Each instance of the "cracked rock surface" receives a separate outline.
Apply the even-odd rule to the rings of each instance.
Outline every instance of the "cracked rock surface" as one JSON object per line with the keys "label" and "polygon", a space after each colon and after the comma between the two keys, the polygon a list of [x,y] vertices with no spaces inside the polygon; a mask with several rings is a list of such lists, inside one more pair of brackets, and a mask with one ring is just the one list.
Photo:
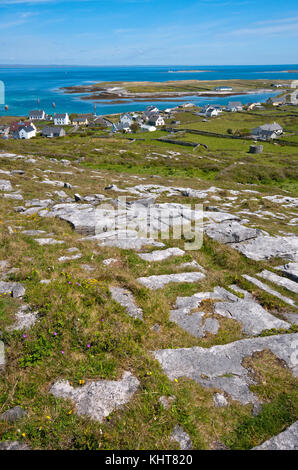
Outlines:
{"label": "cracked rock surface", "polygon": [[266,337],[261,337],[241,340],[224,345],[216,346],[207,349],[199,347],[175,349],[169,349],[159,350],[152,352],[154,356],[160,363],[164,371],[171,380],[180,377],[187,377],[192,379],[204,387],[221,389],[233,398],[243,404],[258,402],[258,398],[249,388],[254,382],[247,369],[242,366],[242,362],[245,357],[252,356],[253,353],[262,351],[266,349],[270,349],[274,355],[285,362],[294,375],[298,375],[298,367],[293,359],[294,345],[298,340],[298,334],[288,334]]}
{"label": "cracked rock surface", "polygon": [[68,381],[58,381],[50,388],[50,393],[59,398],[64,398],[72,400],[75,403],[78,416],[87,416],[100,422],[111,413],[125,404],[128,403],[138,389],[139,385],[139,381],[129,372],[124,372],[122,379],[115,381],[101,380],[88,383],[81,387],[75,388],[70,385]]}

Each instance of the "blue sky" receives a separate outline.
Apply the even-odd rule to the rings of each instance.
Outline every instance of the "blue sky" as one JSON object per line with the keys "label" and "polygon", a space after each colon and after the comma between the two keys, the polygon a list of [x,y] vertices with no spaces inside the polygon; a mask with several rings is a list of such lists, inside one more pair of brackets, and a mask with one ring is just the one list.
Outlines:
{"label": "blue sky", "polygon": [[0,64],[120,65],[218,65],[229,64],[233,65],[252,64],[297,64],[298,40],[298,7],[297,0],[221,0],[20,0],[0,0]]}

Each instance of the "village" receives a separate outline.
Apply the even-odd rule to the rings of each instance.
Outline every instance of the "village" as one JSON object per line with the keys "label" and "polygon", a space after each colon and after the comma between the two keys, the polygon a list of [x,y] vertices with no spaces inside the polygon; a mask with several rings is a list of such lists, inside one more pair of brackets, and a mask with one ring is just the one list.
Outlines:
{"label": "village", "polygon": [[[178,117],[184,112],[202,118],[202,122],[206,123],[210,119],[216,118],[226,113],[240,113],[261,111],[269,108],[282,109],[282,107],[292,106],[292,102],[288,100],[286,95],[280,97],[270,98],[264,103],[256,102],[244,104],[240,101],[231,101],[226,105],[211,105],[207,104],[201,107],[197,107],[192,102],[187,102],[174,107],[161,110],[156,105],[148,105],[143,112],[128,112],[118,115],[107,116],[103,115],[98,116],[94,113],[79,114],[57,113],[50,115],[41,109],[30,110],[26,119],[22,119],[5,124],[0,124],[0,138],[5,139],[30,139],[39,136],[47,138],[58,138],[77,132],[79,128],[104,129],[110,134],[119,133],[134,133],[153,132],[160,130],[172,133],[176,127],[182,124]],[[274,121],[247,130],[242,136],[254,140],[271,141],[283,135],[283,128],[280,124]],[[214,88],[220,92],[232,92],[232,87],[224,86]],[[280,84],[271,84],[276,88],[288,86]]]}

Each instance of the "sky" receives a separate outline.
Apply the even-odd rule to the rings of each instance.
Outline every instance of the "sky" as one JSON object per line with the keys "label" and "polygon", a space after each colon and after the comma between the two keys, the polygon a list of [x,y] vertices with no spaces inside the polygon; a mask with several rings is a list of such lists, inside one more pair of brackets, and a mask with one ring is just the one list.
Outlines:
{"label": "sky", "polygon": [[298,63],[298,0],[209,0],[12,0],[0,0],[0,64],[77,65],[242,65],[293,64]]}

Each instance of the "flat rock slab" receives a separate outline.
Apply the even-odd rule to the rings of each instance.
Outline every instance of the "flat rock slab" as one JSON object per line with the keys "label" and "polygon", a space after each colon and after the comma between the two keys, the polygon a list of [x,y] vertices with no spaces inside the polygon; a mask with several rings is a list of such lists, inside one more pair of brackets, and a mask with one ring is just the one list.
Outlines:
{"label": "flat rock slab", "polygon": [[63,241],[56,240],[52,238],[41,238],[39,239],[34,239],[38,244],[42,246],[47,245],[62,244],[65,242]]}
{"label": "flat rock slab", "polygon": [[295,282],[298,282],[298,263],[289,263],[282,266],[281,266],[274,268],[280,271],[286,276],[290,279]]}
{"label": "flat rock slab", "polygon": [[5,349],[4,344],[0,339],[0,370],[4,368],[5,366]]}
{"label": "flat rock slab", "polygon": [[147,277],[141,277],[136,280],[149,289],[154,290],[161,288],[165,285],[169,283],[192,283],[196,282],[205,278],[205,274],[198,272],[191,272],[187,273],[181,273],[166,275],[154,275]]}
{"label": "flat rock slab", "polygon": [[192,442],[189,435],[185,432],[181,426],[177,425],[174,429],[169,439],[173,442],[177,442],[179,445],[181,450],[191,450],[193,447]]}
{"label": "flat rock slab", "polygon": [[278,237],[264,236],[260,236],[242,244],[236,244],[232,246],[247,257],[256,261],[267,260],[275,257],[282,258],[292,261],[298,260],[298,237]]}
{"label": "flat rock slab", "polygon": [[258,274],[258,276],[273,283],[277,284],[277,285],[297,294],[298,294],[298,283],[295,282],[286,278],[279,276],[276,274],[272,272],[267,270],[263,270],[262,272]]}
{"label": "flat rock slab", "polygon": [[17,451],[30,450],[30,448],[25,442],[13,441],[3,441],[1,442],[0,443],[0,450],[6,450]]}
{"label": "flat rock slab", "polygon": [[15,315],[16,319],[16,321],[9,329],[9,331],[27,330],[31,328],[36,322],[38,318],[38,312],[32,312],[29,306],[25,305],[22,305]]}
{"label": "flat rock slab", "polygon": [[221,287],[215,287],[213,292],[201,292],[189,297],[178,297],[176,301],[175,308],[169,312],[169,319],[179,325],[179,326],[190,334],[198,338],[204,337],[206,333],[217,334],[220,325],[217,319],[209,317],[204,320],[205,313],[203,311],[193,312],[192,311],[200,306],[202,301],[207,299],[220,300],[235,300],[238,298]]}
{"label": "flat rock slab", "polygon": [[83,256],[79,253],[78,254],[70,256],[63,256],[58,258],[58,261],[61,262],[65,262],[74,260],[79,259]]}
{"label": "flat rock slab", "polygon": [[100,422],[112,412],[128,402],[133,396],[138,389],[139,385],[139,381],[129,372],[124,372],[122,379],[117,381],[100,380],[95,382],[91,382],[81,387],[75,388],[70,385],[68,381],[58,381],[51,387],[50,391],[55,397],[69,399],[75,402],[78,416],[87,416]]}
{"label": "flat rock slab", "polygon": [[260,305],[254,301],[248,300],[240,299],[236,302],[222,302],[214,304],[214,311],[215,313],[224,317],[234,319],[242,324],[243,333],[250,335],[257,335],[261,333],[265,330],[276,329],[288,329],[292,326],[288,323],[275,317],[268,312]]}
{"label": "flat rock slab", "polygon": [[8,410],[0,415],[0,420],[2,421],[6,421],[12,423],[17,421],[23,418],[26,414],[26,413],[20,406],[16,406],[13,408]]}
{"label": "flat rock slab", "polygon": [[32,236],[36,236],[41,235],[47,233],[43,230],[23,230],[21,233],[25,234],[23,235]]}
{"label": "flat rock slab", "polygon": [[230,243],[237,243],[256,238],[261,232],[257,229],[245,227],[239,223],[234,221],[233,221],[216,224],[212,224],[206,228],[206,234],[211,238],[215,240],[225,244]]}
{"label": "flat rock slab", "polygon": [[289,334],[246,339],[223,345],[207,348],[195,347],[191,348],[171,349],[158,350],[153,352],[154,357],[158,360],[166,375],[172,380],[181,377],[186,377],[192,379],[204,387],[209,388],[214,388],[222,390],[236,400],[243,404],[258,402],[258,397],[250,390],[250,386],[255,383],[248,370],[242,366],[243,358],[252,356],[254,353],[268,349],[280,359],[284,361],[294,375],[298,376],[298,368],[296,359],[295,348],[297,348],[298,334]]}
{"label": "flat rock slab", "polygon": [[25,289],[22,284],[18,283],[19,282],[0,281],[0,294],[6,294],[10,295],[15,298],[19,298],[23,296],[25,293]]}
{"label": "flat rock slab", "polygon": [[253,450],[298,450],[298,420],[284,431],[277,435],[266,441],[262,444],[253,448]]}
{"label": "flat rock slab", "polygon": [[138,318],[142,320],[143,320],[143,313],[141,308],[137,307],[133,296],[131,292],[125,289],[116,287],[110,287],[110,291],[113,299],[125,308],[130,316],[134,318]]}
{"label": "flat rock slab", "polygon": [[17,193],[4,193],[3,196],[5,199],[22,200],[23,200],[23,196],[21,194]]}
{"label": "flat rock slab", "polygon": [[65,203],[57,204],[52,207],[50,211],[45,210],[39,212],[39,215],[45,217],[56,217],[66,221],[79,233],[86,235],[95,235],[96,218],[95,214],[95,210],[93,206],[89,204]]}
{"label": "flat rock slab", "polygon": [[122,249],[126,249],[141,250],[144,246],[148,246],[149,245],[158,247],[162,247],[165,245],[161,242],[157,242],[153,239],[149,238],[144,238],[138,237],[140,238],[120,238],[110,239],[102,242],[101,245],[111,247],[116,247]]}
{"label": "flat rock slab", "polygon": [[11,184],[9,180],[6,180],[0,179],[0,191],[12,191],[13,189]]}
{"label": "flat rock slab", "polygon": [[175,248],[170,248],[163,250],[157,250],[153,251],[150,253],[142,253],[138,254],[139,257],[144,260],[150,262],[157,261],[161,261],[173,256],[181,256],[185,254],[185,251],[182,250],[174,247]]}
{"label": "flat rock slab", "polygon": [[288,304],[297,308],[296,305],[295,301],[281,294],[262,282],[255,278],[251,276],[247,275],[243,275],[242,277],[249,281],[261,289],[270,294],[278,298],[284,302]]}

